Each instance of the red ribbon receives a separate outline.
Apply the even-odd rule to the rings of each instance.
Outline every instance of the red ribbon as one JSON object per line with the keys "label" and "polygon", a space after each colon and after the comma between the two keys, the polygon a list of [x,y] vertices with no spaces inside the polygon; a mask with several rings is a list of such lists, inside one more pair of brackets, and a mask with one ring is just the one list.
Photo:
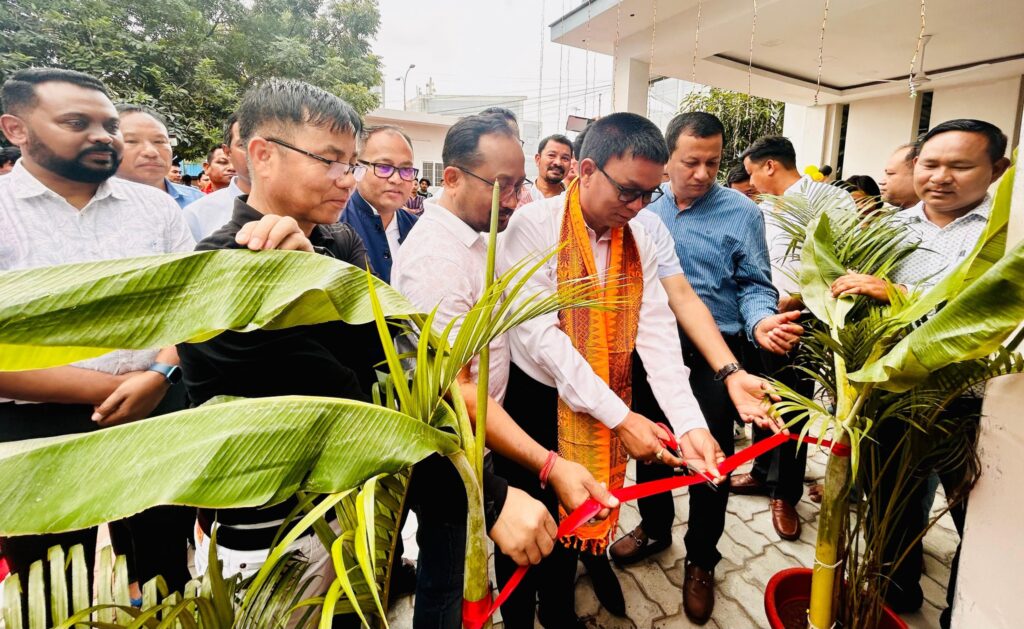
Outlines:
{"label": "red ribbon", "polygon": [[[463,620],[466,629],[481,629],[485,623],[509,597],[523,579],[530,566],[519,566],[492,604],[488,606],[486,600],[475,602],[464,601]],[[707,482],[707,478],[699,474],[689,474],[629,486],[610,492],[621,502],[636,500],[683,487]],[[781,445],[788,440],[801,441],[800,435],[778,433],[747,448],[725,459],[718,467],[721,474],[726,475],[745,463]],[[584,523],[592,518],[604,508],[596,500],[588,499],[560,523],[556,537],[561,538],[569,535]],[[816,444],[824,448],[831,448],[831,453],[837,456],[850,456],[849,446],[809,436],[802,438],[805,443]]]}

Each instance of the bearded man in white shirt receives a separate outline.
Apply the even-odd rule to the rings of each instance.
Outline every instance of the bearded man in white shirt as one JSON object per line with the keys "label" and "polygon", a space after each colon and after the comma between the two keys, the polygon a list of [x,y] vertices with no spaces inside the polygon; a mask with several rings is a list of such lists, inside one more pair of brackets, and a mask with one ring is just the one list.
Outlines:
{"label": "bearded man in white shirt", "polygon": [[[595,289],[619,304],[614,310],[572,309],[534,319],[509,332],[513,361],[505,407],[538,442],[586,465],[598,480],[614,489],[622,486],[627,454],[639,460],[677,466],[688,465],[718,481],[718,465],[725,457],[710,432],[689,385],[674,317],[658,275],[658,253],[654,242],[641,224],[628,222],[658,194],[668,153],[663,135],[651,122],[636,114],[616,113],[593,123],[580,151],[579,176],[564,195],[518,208],[499,243],[498,270],[504,273],[525,257],[544,255],[562,244],[561,250],[527,281],[523,295],[549,294],[565,283],[596,276]],[[539,610],[541,623],[548,627],[582,627],[574,612],[573,582],[577,557],[583,559],[595,580],[615,579],[602,555],[615,529],[615,517],[580,528],[549,559],[551,597],[564,601],[559,608]],[[672,427],[669,431],[629,409],[633,348],[646,366],[651,386]],[[527,611],[502,609],[506,622],[514,612],[517,624],[532,613],[532,600]],[[679,440],[679,457],[664,446],[675,434]],[[606,594],[617,588],[607,583]]]}

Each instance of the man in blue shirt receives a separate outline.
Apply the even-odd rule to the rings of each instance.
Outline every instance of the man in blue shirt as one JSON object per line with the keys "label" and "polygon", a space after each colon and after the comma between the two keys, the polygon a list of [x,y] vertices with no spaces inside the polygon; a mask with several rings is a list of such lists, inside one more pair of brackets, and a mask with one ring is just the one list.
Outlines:
{"label": "man in blue shirt", "polygon": [[[648,207],[671,231],[677,255],[692,289],[708,308],[730,350],[741,362],[755,350],[752,342],[770,351],[784,353],[797,341],[802,329],[792,322],[778,322],[777,312],[778,294],[772,283],[762,215],[757,205],[742,194],[715,183],[721,159],[724,129],[717,117],[700,112],[681,114],[671,121],[665,135],[671,154],[667,167],[669,182],[663,184],[664,195]],[[714,569],[721,557],[716,547],[724,529],[728,492],[724,487],[717,492],[702,484],[690,488],[690,518],[685,541],[687,552],[683,590],[684,608],[689,618],[700,625],[710,619],[714,603]],[[733,446],[732,425],[739,418],[723,380],[743,367],[736,363],[715,369],[700,350],[701,339],[691,339],[681,333],[685,364],[689,365],[691,385],[714,437],[730,455]],[[641,525],[621,541],[636,540],[637,555],[644,555],[650,538],[663,540],[669,533],[658,523],[671,523],[674,508],[670,494],[664,494],[640,501]],[[637,483],[665,476],[658,466],[637,466]],[[628,563],[633,557],[618,557],[619,563]]]}
{"label": "man in blue shirt", "polygon": [[413,150],[411,140],[398,126],[384,125],[367,129],[363,135],[359,161],[368,171],[358,183],[339,221],[351,225],[359,235],[365,245],[373,273],[390,284],[392,262],[399,247],[419,217],[403,208],[417,184],[418,169],[413,166]]}
{"label": "man in blue shirt", "polygon": [[181,208],[203,196],[202,192],[194,188],[173,183],[167,178],[172,165],[172,149],[166,123],[160,114],[145,107],[134,105],[118,105],[116,108],[119,114],[121,132],[124,138],[124,150],[122,160],[117,172],[117,176],[134,182],[152,186],[167,192]]}

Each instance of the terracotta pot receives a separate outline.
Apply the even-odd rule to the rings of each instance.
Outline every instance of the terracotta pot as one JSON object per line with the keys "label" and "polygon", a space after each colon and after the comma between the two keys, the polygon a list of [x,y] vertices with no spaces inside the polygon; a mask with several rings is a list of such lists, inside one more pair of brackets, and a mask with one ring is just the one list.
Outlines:
{"label": "terracotta pot", "polygon": [[[812,570],[808,568],[790,568],[777,573],[769,580],[765,593],[765,610],[771,629],[806,629],[811,586]],[[907,624],[895,613],[885,606],[882,618],[875,629],[908,629]]]}

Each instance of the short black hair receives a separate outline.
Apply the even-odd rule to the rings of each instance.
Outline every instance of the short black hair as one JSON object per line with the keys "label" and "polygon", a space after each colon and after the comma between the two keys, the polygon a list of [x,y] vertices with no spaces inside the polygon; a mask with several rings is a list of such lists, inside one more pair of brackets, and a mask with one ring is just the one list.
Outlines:
{"label": "short black hair", "polygon": [[831,175],[834,171],[831,165],[826,164],[819,167],[819,171],[823,176],[827,177]]}
{"label": "short black hair", "polygon": [[795,150],[790,140],[783,136],[764,136],[754,141],[740,156],[741,161],[748,158],[753,162],[758,163],[771,159],[780,163],[786,168],[792,170],[796,170],[796,155]]}
{"label": "short black hair", "polygon": [[899,146],[893,151],[894,153],[906,150],[907,152],[903,160],[910,165],[917,156],[917,142],[909,142],[911,143],[906,143]]}
{"label": "short black hair", "polygon": [[916,144],[915,155],[919,154],[923,146],[931,139],[943,133],[954,131],[977,133],[983,135],[987,141],[987,153],[993,165],[1004,157],[1008,141],[1007,136],[997,127],[989,122],[973,119],[954,119],[942,123],[932,128],[921,137]]}
{"label": "short black hair", "polygon": [[52,82],[61,82],[70,83],[84,88],[96,90],[109,97],[106,86],[99,80],[87,74],[71,70],[45,67],[35,67],[20,70],[11,75],[4,83],[0,91],[0,105],[5,113],[13,113],[26,108],[34,107],[37,103],[35,87],[43,83]]}
{"label": "short black hair", "polygon": [[425,178],[421,178],[418,183],[423,184],[425,181],[428,187],[432,185],[432,183],[430,179]]}
{"label": "short black hair", "polygon": [[396,134],[402,136],[412,151],[413,147],[412,140],[402,128],[396,125],[384,124],[364,128],[360,136],[360,142],[361,146],[365,146],[365,144],[372,136],[383,132]]}
{"label": "short black hair", "polygon": [[738,162],[731,167],[727,173],[726,180],[727,185],[730,186],[734,184],[746,182],[750,180],[750,175],[746,170],[742,162]]}
{"label": "short black hair", "polygon": [[598,119],[585,129],[586,134],[578,156],[578,160],[591,159],[602,169],[611,159],[628,155],[633,158],[640,158],[663,165],[668,161],[669,155],[664,136],[654,123],[641,115],[625,112],[619,112]]}
{"label": "short black hair", "polygon": [[240,137],[247,142],[262,126],[275,124],[287,126],[309,125],[326,128],[331,132],[350,132],[357,137],[362,129],[362,122],[357,112],[343,99],[320,88],[299,80],[273,78],[251,88],[245,94],[237,111]]}
{"label": "short black hair", "polygon": [[213,147],[208,151],[206,159],[206,164],[212,164],[214,157],[215,152],[218,150],[222,150],[222,145],[218,145]]}
{"label": "short black hair", "polygon": [[707,138],[717,136],[721,136],[724,142],[725,128],[720,119],[712,114],[704,112],[685,112],[677,115],[670,120],[666,129],[665,137],[669,152],[674,151],[680,135],[685,134],[694,136],[698,138]]}
{"label": "short black hair", "polygon": [[518,140],[505,119],[496,115],[473,115],[461,119],[449,128],[446,134],[442,152],[442,159],[444,167],[455,166],[460,166],[464,168],[474,168],[482,162],[482,156],[478,150],[480,138],[485,135],[496,134],[503,135]]}
{"label": "short black hair", "polygon": [[0,167],[6,166],[6,164],[16,162],[21,156],[21,151],[19,147],[13,146],[0,148]]}
{"label": "short black hair", "polygon": [[483,109],[478,115],[494,115],[503,118],[504,120],[513,122],[518,125],[518,119],[514,112],[506,108],[498,106],[494,106]]}
{"label": "short black hair", "polygon": [[120,103],[114,106],[120,117],[124,118],[125,115],[138,113],[150,116],[166,128],[169,124],[164,116],[155,110],[147,106],[129,103]]}
{"label": "short black hair", "polygon": [[238,121],[238,116],[237,112],[232,112],[225,120],[223,124],[222,131],[223,145],[230,147],[234,140],[233,127]]}
{"label": "short black hair", "polygon": [[587,132],[593,124],[592,120],[580,131],[574,139],[572,145],[573,154],[578,160],[582,147]]}
{"label": "short black hair", "polygon": [[538,154],[544,151],[545,148],[549,142],[555,142],[567,146],[570,150],[570,157],[575,155],[573,144],[565,135],[559,134],[553,134],[546,137],[539,142],[537,152]]}
{"label": "short black hair", "polygon": [[878,197],[882,194],[876,181],[871,177],[867,175],[852,175],[844,180],[835,183],[836,185],[849,191],[859,191],[870,197]]}

